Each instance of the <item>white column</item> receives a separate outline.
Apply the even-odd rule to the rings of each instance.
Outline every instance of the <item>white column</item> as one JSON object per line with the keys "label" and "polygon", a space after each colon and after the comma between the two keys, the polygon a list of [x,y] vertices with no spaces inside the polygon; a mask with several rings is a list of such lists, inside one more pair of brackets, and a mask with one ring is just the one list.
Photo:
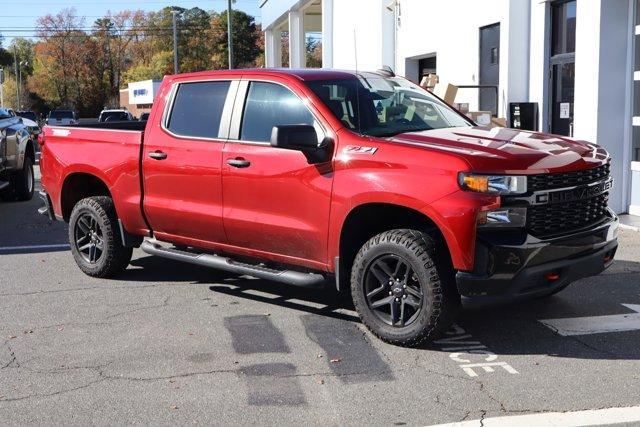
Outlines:
{"label": "white column", "polygon": [[632,68],[629,52],[631,40],[632,17],[629,0],[591,0],[577,3],[576,62],[574,128],[574,137],[597,143],[605,148],[613,156],[612,175],[615,180],[615,187],[610,197],[610,206],[617,212],[627,211],[631,144],[631,122]]}
{"label": "white column", "polygon": [[322,68],[333,68],[333,0],[322,0]]}
{"label": "white column", "polygon": [[549,12],[549,3],[536,0],[530,0],[530,16],[529,76],[529,101],[537,103],[539,110],[539,130],[545,133],[548,129],[548,101],[546,94],[549,88],[548,80],[549,76],[548,65],[549,67],[548,57],[549,51],[547,39],[549,25],[547,19]]}
{"label": "white column", "polygon": [[266,29],[265,32],[265,66],[268,68],[277,68],[282,66],[281,37],[281,29]]}
{"label": "white column", "polygon": [[305,55],[306,51],[304,28],[304,12],[297,10],[291,10],[289,13],[289,68],[304,68],[306,61]]}

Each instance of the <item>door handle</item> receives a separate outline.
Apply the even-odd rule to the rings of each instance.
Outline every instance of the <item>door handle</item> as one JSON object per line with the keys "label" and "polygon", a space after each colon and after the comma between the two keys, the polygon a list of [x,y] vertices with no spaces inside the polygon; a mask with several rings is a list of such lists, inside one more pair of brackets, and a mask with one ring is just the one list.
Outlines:
{"label": "door handle", "polygon": [[243,158],[234,158],[232,159],[228,159],[226,163],[231,166],[237,168],[245,168],[250,166],[251,162]]}
{"label": "door handle", "polygon": [[150,158],[157,160],[163,160],[167,158],[167,153],[158,150],[151,152],[148,154]]}

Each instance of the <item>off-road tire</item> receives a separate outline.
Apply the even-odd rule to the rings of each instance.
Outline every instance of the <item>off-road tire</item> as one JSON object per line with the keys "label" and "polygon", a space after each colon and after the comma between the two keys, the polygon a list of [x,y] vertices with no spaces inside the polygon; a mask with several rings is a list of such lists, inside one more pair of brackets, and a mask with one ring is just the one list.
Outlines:
{"label": "off-road tire", "polygon": [[[356,255],[351,272],[351,292],[355,308],[366,327],[376,336],[386,342],[396,345],[414,347],[436,338],[447,330],[453,322],[460,308],[459,297],[451,282],[453,271],[444,259],[444,254],[438,253],[438,246],[433,238],[424,232],[408,229],[397,229],[384,232],[375,236],[365,243]],[[401,257],[404,261],[409,263],[422,289],[421,311],[412,323],[406,326],[393,326],[380,319],[369,306],[365,292],[365,277],[369,268],[376,260],[389,255]]]}
{"label": "off-road tire", "polygon": [[[80,200],[74,207],[71,214],[69,224],[69,240],[72,253],[77,264],[84,273],[92,277],[105,278],[114,277],[126,269],[131,259],[133,248],[123,246],[120,238],[116,212],[112,199],[106,196],[96,196]],[[76,242],[75,232],[79,219],[87,214],[94,218],[101,231],[103,249],[99,258],[93,263],[88,262],[81,253]]]}
{"label": "off-road tire", "polygon": [[5,194],[3,198],[9,199],[13,198],[19,201],[27,201],[33,198],[35,186],[35,179],[33,167],[33,162],[30,157],[26,156],[23,163],[23,169],[13,172],[10,177],[10,189]]}

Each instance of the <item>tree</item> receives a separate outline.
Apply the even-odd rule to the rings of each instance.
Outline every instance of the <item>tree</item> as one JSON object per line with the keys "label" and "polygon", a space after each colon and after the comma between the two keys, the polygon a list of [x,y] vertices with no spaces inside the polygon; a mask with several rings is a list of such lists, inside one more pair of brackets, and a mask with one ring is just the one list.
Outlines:
{"label": "tree", "polygon": [[[254,18],[239,10],[233,10],[232,15],[234,67],[244,67],[253,65],[260,52],[260,50],[257,44],[259,39]],[[228,35],[227,26],[227,10],[223,13],[212,13],[210,35],[211,35],[212,65],[214,69],[228,68],[228,52],[227,39]]]}

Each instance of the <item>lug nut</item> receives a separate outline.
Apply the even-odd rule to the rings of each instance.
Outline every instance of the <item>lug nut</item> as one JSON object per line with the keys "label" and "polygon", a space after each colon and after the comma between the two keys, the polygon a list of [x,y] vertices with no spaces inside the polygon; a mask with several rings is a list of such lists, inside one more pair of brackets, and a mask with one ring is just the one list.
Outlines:
{"label": "lug nut", "polygon": [[395,301],[398,302],[401,300],[398,298],[396,298]]}
{"label": "lug nut", "polygon": [[403,299],[406,299],[407,297],[407,295],[403,295]]}
{"label": "lug nut", "polygon": [[393,294],[390,290],[389,295],[391,296]]}

